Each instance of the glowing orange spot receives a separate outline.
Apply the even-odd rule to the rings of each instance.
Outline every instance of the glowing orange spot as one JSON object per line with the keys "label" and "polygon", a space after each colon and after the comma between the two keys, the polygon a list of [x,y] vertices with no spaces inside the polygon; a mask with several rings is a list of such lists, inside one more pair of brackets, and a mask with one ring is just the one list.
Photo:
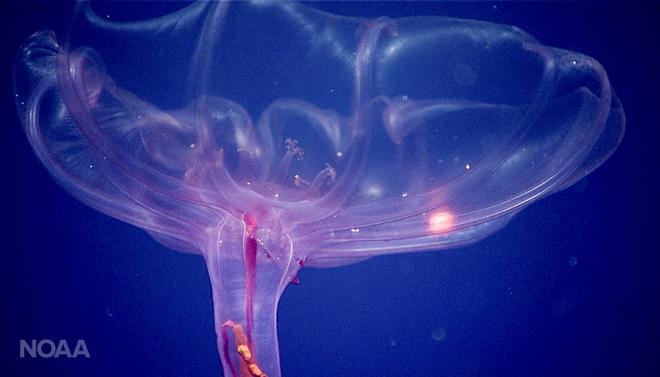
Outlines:
{"label": "glowing orange spot", "polygon": [[428,221],[428,228],[431,233],[443,233],[449,231],[454,225],[454,216],[451,212],[443,211],[431,214]]}

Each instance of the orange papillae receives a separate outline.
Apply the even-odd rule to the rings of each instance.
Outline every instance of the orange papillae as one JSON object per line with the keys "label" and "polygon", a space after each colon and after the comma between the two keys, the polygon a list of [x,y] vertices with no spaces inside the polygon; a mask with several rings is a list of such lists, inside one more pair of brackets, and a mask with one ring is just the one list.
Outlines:
{"label": "orange papillae", "polygon": [[231,328],[236,344],[236,350],[240,356],[240,377],[268,377],[259,367],[255,360],[248,344],[248,340],[241,325],[229,320],[223,324],[223,327],[227,327]]}

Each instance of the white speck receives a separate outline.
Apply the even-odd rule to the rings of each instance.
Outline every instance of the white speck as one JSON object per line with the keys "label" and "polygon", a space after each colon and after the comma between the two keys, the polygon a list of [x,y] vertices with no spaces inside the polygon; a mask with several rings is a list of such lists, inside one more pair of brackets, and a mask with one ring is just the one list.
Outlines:
{"label": "white speck", "polygon": [[193,143],[188,146],[191,148],[195,148],[196,145]]}
{"label": "white speck", "polygon": [[90,169],[94,167],[93,164],[90,164],[89,167]]}
{"label": "white speck", "polygon": [[332,93],[336,92],[335,91],[335,88],[331,88],[330,91]]}
{"label": "white speck", "polygon": [[105,17],[107,18],[105,19],[110,19],[110,15],[108,14],[107,13]]}
{"label": "white speck", "polygon": [[343,153],[339,151],[339,152],[336,153],[336,157],[338,158],[342,158],[343,157]]}
{"label": "white speck", "polygon": [[22,101],[19,103],[24,106],[26,104],[24,103],[26,102]]}
{"label": "white speck", "polygon": [[466,170],[470,170],[471,169],[471,165],[470,164],[466,164],[465,167]]}
{"label": "white speck", "polygon": [[401,194],[402,198],[406,198],[408,197],[408,193],[406,192],[405,192]]}
{"label": "white speck", "polygon": [[358,228],[351,228],[351,232],[354,233],[359,233],[360,231],[360,229]]}
{"label": "white speck", "polygon": [[437,328],[433,330],[431,334],[432,339],[438,342],[440,342],[444,341],[446,337],[446,333],[444,329],[442,328]]}
{"label": "white speck", "polygon": [[571,61],[572,66],[573,65],[577,65],[578,61],[574,59]]}
{"label": "white speck", "polygon": [[251,186],[251,182],[248,181],[248,182],[245,183],[249,186],[250,184]]}
{"label": "white speck", "polygon": [[376,185],[371,185],[365,189],[365,194],[369,197],[380,197],[382,194],[382,189],[380,186]]}
{"label": "white speck", "polygon": [[279,193],[275,193],[274,196],[275,198],[279,198]]}

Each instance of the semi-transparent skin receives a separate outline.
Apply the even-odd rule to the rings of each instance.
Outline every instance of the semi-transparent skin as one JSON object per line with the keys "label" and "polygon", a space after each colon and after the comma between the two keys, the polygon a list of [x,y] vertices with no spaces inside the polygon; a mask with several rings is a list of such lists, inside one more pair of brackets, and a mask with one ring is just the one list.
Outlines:
{"label": "semi-transparent skin", "polygon": [[154,18],[117,23],[95,14],[96,7],[81,3],[67,35],[60,37],[46,31],[35,33],[19,52],[15,69],[15,98],[26,133],[36,154],[56,180],[75,197],[104,213],[142,228],[167,247],[204,256],[212,282],[218,347],[226,376],[280,376],[275,317],[280,294],[302,266],[330,267],[392,253],[438,250],[473,243],[502,227],[516,213],[539,198],[568,187],[595,169],[615,150],[625,130],[623,112],[602,67],[591,57],[543,45],[517,28],[474,21],[433,17],[363,19],[335,16],[296,3],[259,1],[238,3],[200,2]]}

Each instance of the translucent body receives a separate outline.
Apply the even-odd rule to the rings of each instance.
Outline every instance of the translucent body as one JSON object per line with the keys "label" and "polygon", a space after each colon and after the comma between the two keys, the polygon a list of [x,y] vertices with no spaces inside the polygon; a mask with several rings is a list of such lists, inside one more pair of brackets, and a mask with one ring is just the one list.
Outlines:
{"label": "translucent body", "polygon": [[519,29],[481,22],[434,17],[374,20],[339,17],[289,2],[216,3],[202,1],[161,17],[129,22],[113,22],[98,16],[90,6],[81,4],[68,36],[59,41],[51,32],[36,32],[20,51],[15,71],[15,88],[19,113],[36,154],[60,184],[85,203],[111,216],[143,228],[168,247],[205,256],[213,288],[218,346],[226,376],[246,376],[246,362],[232,347],[230,323],[242,325],[253,360],[268,376],[279,376],[275,317],[278,298],[301,266],[331,267],[389,253],[436,250],[473,243],[499,229],[518,211],[538,199],[569,186],[599,166],[615,150],[624,131],[623,113],[600,64],[587,56],[542,45]]}

